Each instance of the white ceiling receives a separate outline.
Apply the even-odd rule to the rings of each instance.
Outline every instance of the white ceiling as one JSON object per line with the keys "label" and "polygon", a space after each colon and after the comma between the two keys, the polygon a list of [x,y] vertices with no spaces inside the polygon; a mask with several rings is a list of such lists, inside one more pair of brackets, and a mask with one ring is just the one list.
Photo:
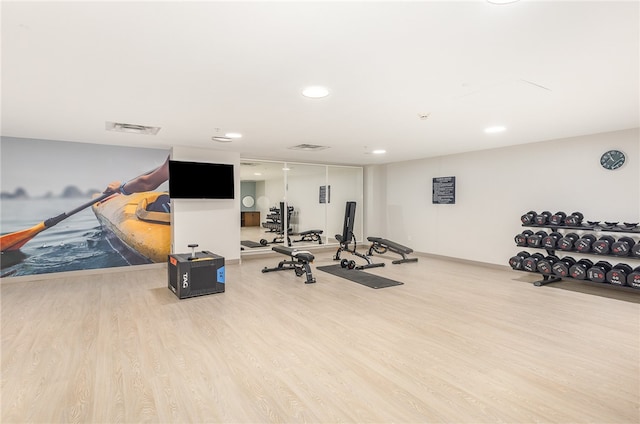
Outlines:
{"label": "white ceiling", "polygon": [[[2,136],[160,148],[179,145],[241,152],[241,157],[359,165],[391,162],[639,127],[639,21],[639,1],[522,1],[507,5],[492,5],[483,0],[466,1],[384,2],[268,2],[82,2],[2,2]],[[157,136],[106,132],[106,120],[162,127]],[[332,94],[323,99],[305,99],[299,92],[307,85],[326,85]],[[230,131],[241,132],[244,138],[230,143],[213,142],[211,136]],[[308,152],[287,149],[302,143],[329,146],[327,150]],[[490,125],[505,125],[506,132],[489,135],[482,130]],[[387,155],[371,155],[371,149],[387,149]]]}

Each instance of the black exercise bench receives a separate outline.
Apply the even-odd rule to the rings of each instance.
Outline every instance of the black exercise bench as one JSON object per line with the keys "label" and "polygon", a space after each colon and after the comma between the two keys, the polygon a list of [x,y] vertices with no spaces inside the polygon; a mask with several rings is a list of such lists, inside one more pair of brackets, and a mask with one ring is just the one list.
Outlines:
{"label": "black exercise bench", "polygon": [[322,244],[322,240],[320,236],[323,232],[323,230],[320,230],[316,229],[314,230],[309,230],[298,233],[298,235],[302,237],[301,238],[297,240],[293,240],[293,242],[311,241],[313,242],[317,241],[320,244]]}
{"label": "black exercise bench", "polygon": [[293,260],[284,260],[279,263],[277,267],[271,268],[266,267],[261,271],[264,273],[274,271],[291,270],[295,271],[296,276],[301,276],[306,273],[306,279],[305,283],[307,284],[316,282],[315,278],[312,275],[310,264],[314,259],[314,255],[307,251],[297,250],[296,249],[284,246],[273,246],[272,250],[285,255],[290,256]]}
{"label": "black exercise bench", "polygon": [[389,251],[393,252],[402,256],[402,259],[392,261],[393,264],[399,264],[407,262],[417,262],[419,258],[407,258],[406,255],[412,253],[413,249],[389,240],[384,239],[379,237],[367,237],[367,240],[372,243],[369,249],[368,255],[371,256],[374,251],[379,254],[383,254]]}
{"label": "black exercise bench", "polygon": [[[343,225],[343,230],[342,234],[336,234],[335,237],[340,244],[340,245],[333,259],[335,260],[339,260],[342,268],[363,270],[364,269],[376,267],[383,267],[385,263],[373,263],[369,256],[361,253],[357,251],[357,243],[355,235],[353,233],[353,229],[355,217],[356,203],[355,201],[346,201],[345,215]],[[366,261],[366,264],[358,266],[354,260],[341,259],[341,252],[347,252]],[[348,246],[352,244],[352,249]]]}

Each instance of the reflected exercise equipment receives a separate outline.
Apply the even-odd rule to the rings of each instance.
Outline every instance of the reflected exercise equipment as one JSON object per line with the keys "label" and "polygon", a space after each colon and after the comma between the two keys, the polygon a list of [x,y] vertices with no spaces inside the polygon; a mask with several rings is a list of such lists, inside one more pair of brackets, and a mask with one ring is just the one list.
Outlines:
{"label": "reflected exercise equipment", "polygon": [[[293,213],[293,207],[291,206],[285,207],[285,202],[280,202],[280,206],[279,210],[276,208],[270,208],[271,214],[266,218],[272,221],[263,223],[263,228],[268,228],[270,232],[277,232],[278,236],[274,237],[271,243],[284,243],[285,239],[284,224],[283,216],[284,218],[286,209],[287,213],[287,237],[286,236],[287,246],[291,246],[291,239],[288,234],[291,230],[289,225],[292,211]],[[261,239],[259,243],[265,246],[270,242],[265,239]]]}

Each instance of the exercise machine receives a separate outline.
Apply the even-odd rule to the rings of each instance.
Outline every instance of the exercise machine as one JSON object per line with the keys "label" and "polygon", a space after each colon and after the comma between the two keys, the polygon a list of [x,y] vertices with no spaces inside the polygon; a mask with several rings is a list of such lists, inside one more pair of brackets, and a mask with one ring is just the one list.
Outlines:
{"label": "exercise machine", "polygon": [[301,242],[305,241],[318,242],[318,244],[322,244],[321,234],[323,233],[323,230],[319,230],[315,229],[316,230],[309,230],[298,233],[298,235],[302,237],[301,238],[296,240],[293,240],[293,242]]}
{"label": "exercise machine", "polygon": [[[269,213],[266,217],[267,221],[262,223],[262,227],[266,229],[270,232],[275,232],[282,233],[285,225],[285,219],[288,227],[291,221],[291,216],[294,210],[293,206],[288,206],[286,209],[286,216],[285,213],[284,202],[280,202],[279,208],[277,207],[271,207]],[[288,230],[290,233],[291,229],[289,226]]]}
{"label": "exercise machine", "polygon": [[368,237],[367,240],[372,243],[369,249],[368,256],[372,256],[374,251],[379,254],[383,254],[389,251],[400,255],[402,259],[393,260],[391,264],[399,264],[409,262],[417,262],[419,258],[407,258],[406,255],[412,253],[413,249],[392,241],[378,237]]}
{"label": "exercise machine", "polygon": [[[289,226],[292,210],[293,212],[293,207],[290,206],[285,208],[285,203],[280,201],[280,208],[277,214],[280,220],[280,222],[271,225],[277,225],[277,227],[272,227],[268,230],[279,234],[275,237],[274,237],[271,243],[285,243],[284,228],[286,227],[288,228],[287,233],[292,230]],[[265,239],[261,239],[260,242],[261,245],[265,246],[270,243]],[[287,246],[291,247],[291,239],[287,234],[286,243],[287,241]],[[267,223],[263,223],[264,227]],[[275,210],[272,207],[271,210]]]}
{"label": "exercise machine", "polygon": [[262,271],[263,273],[275,271],[291,270],[295,271],[296,276],[306,275],[306,284],[315,283],[316,281],[312,274],[310,266],[314,259],[314,255],[307,251],[303,251],[284,246],[273,246],[272,249],[274,251],[290,257],[292,259],[281,261],[275,268],[269,268],[265,267]]}
{"label": "exercise machine", "polygon": [[[347,200],[342,234],[336,234],[335,237],[337,241],[341,244],[335,255],[334,260],[341,260],[340,264],[343,268],[354,269],[363,269],[377,267],[381,267],[385,265],[384,263],[373,263],[368,256],[357,252],[357,244],[356,239],[353,233],[353,227],[355,218],[356,202]],[[340,256],[343,251],[348,252],[356,256],[365,260],[367,264],[357,266],[354,260],[341,259]],[[348,246],[352,244],[352,249]]]}

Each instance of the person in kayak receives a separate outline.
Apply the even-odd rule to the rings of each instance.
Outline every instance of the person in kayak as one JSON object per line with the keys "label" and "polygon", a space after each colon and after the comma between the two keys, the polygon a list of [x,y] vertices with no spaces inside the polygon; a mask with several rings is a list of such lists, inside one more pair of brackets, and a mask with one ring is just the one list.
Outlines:
{"label": "person in kayak", "polygon": [[[164,163],[155,169],[130,180],[125,182],[117,181],[111,182],[104,191],[104,193],[111,192],[127,195],[134,193],[149,191],[154,190],[169,179],[169,156]],[[147,206],[147,210],[162,212],[170,212],[170,197],[166,194],[162,194],[153,202]]]}

